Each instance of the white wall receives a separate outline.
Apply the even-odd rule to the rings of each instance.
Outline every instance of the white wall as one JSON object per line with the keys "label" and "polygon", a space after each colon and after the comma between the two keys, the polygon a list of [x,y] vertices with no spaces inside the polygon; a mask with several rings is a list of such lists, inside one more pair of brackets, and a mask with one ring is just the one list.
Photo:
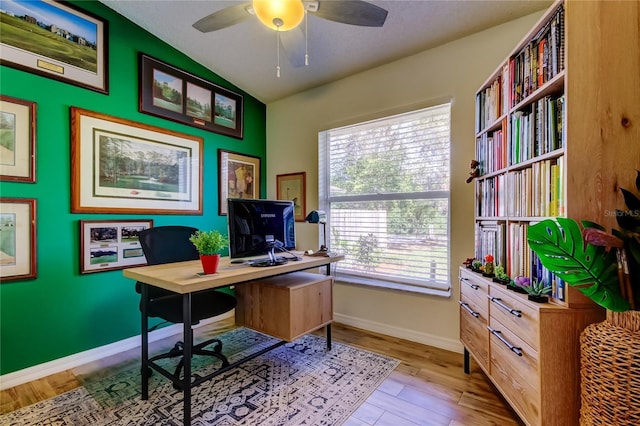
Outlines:
{"label": "white wall", "polygon": [[[267,189],[269,198],[275,198],[275,175],[280,174],[307,171],[307,212],[318,207],[318,169],[317,146],[318,132],[330,128],[434,105],[448,101],[452,102],[451,159],[451,269],[452,297],[448,299],[424,295],[337,283],[335,287],[335,321],[460,352],[457,295],[458,291],[457,272],[462,260],[473,255],[473,185],[464,183],[469,171],[469,162],[474,156],[474,114],[475,92],[538,19],[540,12],[447,44],[272,103],[267,105]],[[297,223],[298,249],[319,248],[317,225]]]}

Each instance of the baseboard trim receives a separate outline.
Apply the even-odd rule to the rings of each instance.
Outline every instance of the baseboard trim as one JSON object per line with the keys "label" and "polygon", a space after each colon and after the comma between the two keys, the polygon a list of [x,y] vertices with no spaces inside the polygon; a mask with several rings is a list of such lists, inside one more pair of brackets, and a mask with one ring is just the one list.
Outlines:
{"label": "baseboard trim", "polygon": [[[0,390],[4,390],[19,385],[86,364],[97,360],[133,349],[141,346],[141,336],[137,335],[120,341],[37,365],[0,376]],[[182,324],[173,324],[173,325],[162,328],[149,333],[149,341],[150,343],[182,333]],[[233,310],[224,314],[201,321],[195,328],[201,327],[222,320],[235,316],[235,312]]]}
{"label": "baseboard trim", "polygon": [[334,321],[340,323],[370,331],[419,343],[458,353],[463,353],[463,347],[459,340],[445,338],[427,333],[418,332],[410,330],[360,318],[334,313]]}

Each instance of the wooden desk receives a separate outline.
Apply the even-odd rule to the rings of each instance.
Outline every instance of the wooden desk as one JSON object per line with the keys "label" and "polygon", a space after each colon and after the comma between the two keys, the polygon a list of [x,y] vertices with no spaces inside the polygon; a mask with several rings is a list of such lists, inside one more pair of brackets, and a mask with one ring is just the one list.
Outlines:
{"label": "wooden desk", "polygon": [[[199,260],[140,267],[122,270],[124,276],[141,282],[141,335],[142,339],[141,348],[142,361],[141,372],[142,400],[148,399],[148,379],[151,367],[173,381],[174,385],[183,391],[184,399],[184,426],[191,425],[191,389],[196,386],[222,373],[287,342],[281,341],[232,364],[225,366],[206,376],[191,381],[191,350],[193,343],[191,317],[191,293],[201,290],[226,287],[313,268],[326,267],[326,274],[329,275],[331,263],[343,260],[345,256],[321,257],[301,256],[302,260],[289,262],[283,265],[267,267],[252,267],[246,264],[231,264],[229,258],[222,258],[217,273],[213,275],[199,275],[202,271],[202,266]],[[149,285],[165,289],[183,295],[183,340],[184,344],[183,361],[183,380],[181,381],[170,373],[149,359],[148,352],[148,318],[147,309]],[[327,331],[327,349],[331,349],[331,322],[326,325]],[[318,304],[326,303],[326,300],[319,300]]]}

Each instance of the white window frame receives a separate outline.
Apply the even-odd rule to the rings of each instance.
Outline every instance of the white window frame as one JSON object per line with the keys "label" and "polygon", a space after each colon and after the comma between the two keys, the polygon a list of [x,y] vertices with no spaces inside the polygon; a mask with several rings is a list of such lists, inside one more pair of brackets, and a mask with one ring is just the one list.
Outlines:
{"label": "white window frame", "polygon": [[[377,277],[373,274],[369,273],[367,277],[360,275],[353,271],[340,271],[340,261],[337,265],[336,269],[338,281],[353,284],[387,288],[397,290],[414,292],[446,297],[451,297],[450,269],[451,255],[451,231],[450,227],[451,213],[450,209],[451,203],[450,195],[451,185],[451,102],[444,104],[396,115],[319,132],[318,142],[319,156],[319,209],[327,212],[326,237],[331,249],[331,203],[361,201],[382,201],[404,199],[428,200],[433,199],[446,199],[447,206],[446,227],[447,248],[446,252],[447,262],[445,279],[434,280],[427,278],[418,280],[404,277],[396,281],[388,276],[382,277]],[[444,191],[433,191],[389,194],[374,194],[346,196],[342,195],[329,196],[330,174],[330,157],[328,136],[331,131],[341,131],[352,127],[356,128],[375,127],[377,123],[404,116],[412,116],[417,113],[437,109],[448,108],[449,120],[449,176],[448,189]]]}

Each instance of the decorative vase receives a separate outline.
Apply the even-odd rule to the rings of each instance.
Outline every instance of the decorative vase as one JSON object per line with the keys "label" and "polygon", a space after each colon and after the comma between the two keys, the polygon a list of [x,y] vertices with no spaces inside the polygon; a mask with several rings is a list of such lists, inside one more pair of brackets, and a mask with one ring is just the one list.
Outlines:
{"label": "decorative vase", "polygon": [[533,301],[537,303],[548,303],[549,299],[548,296],[540,295],[530,295],[532,294],[528,295],[528,300]]}
{"label": "decorative vase", "polygon": [[604,425],[640,425],[640,352],[640,311],[630,311],[619,313],[607,311],[607,319],[603,322],[592,324],[585,328],[580,337],[581,371],[581,411],[580,422],[581,426]]}
{"label": "decorative vase", "polygon": [[200,259],[203,267],[204,273],[207,275],[212,274],[216,274],[218,267],[220,258],[220,254],[213,254],[211,255],[200,255]]}

